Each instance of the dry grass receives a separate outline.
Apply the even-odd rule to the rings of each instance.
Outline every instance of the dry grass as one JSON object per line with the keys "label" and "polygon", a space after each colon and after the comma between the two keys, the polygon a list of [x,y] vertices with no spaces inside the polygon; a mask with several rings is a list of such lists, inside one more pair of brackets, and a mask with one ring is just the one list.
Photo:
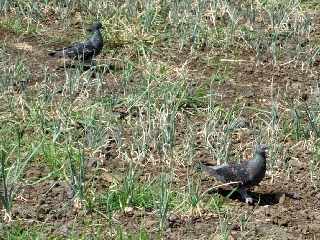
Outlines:
{"label": "dry grass", "polygon": [[[7,238],[66,238],[159,239],[281,239],[302,237],[315,238],[320,234],[317,215],[320,211],[313,204],[319,197],[319,114],[317,73],[319,69],[318,12],[313,10],[319,5],[313,1],[242,1],[235,3],[224,1],[141,1],[61,1],[6,1],[0,4],[3,14],[0,20],[0,84],[1,136],[5,136],[0,145],[3,155],[1,163],[2,190],[18,189],[2,199],[5,224],[0,225]],[[223,191],[215,193],[206,190],[217,184],[196,169],[199,162],[221,163],[248,159],[257,143],[269,144],[268,170],[266,180],[254,190],[257,204],[252,207],[240,202],[235,191]],[[64,64],[48,59],[47,51],[85,37],[84,27],[98,18],[106,28],[104,34],[105,46],[95,68],[86,71],[80,66],[66,68]]]}

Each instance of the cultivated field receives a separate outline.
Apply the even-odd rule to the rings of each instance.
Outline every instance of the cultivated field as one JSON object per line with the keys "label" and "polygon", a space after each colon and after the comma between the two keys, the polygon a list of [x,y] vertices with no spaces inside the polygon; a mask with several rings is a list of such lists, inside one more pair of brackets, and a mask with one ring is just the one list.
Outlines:
{"label": "cultivated field", "polygon": [[[245,0],[241,1],[213,0],[12,0],[0,1],[0,208],[0,239],[257,239],[320,239],[320,48],[320,2],[316,0]],[[249,193],[255,198],[255,205],[248,205],[241,199],[239,193],[228,186],[216,187],[222,184],[200,170],[200,163],[219,164],[251,159],[255,146],[263,142],[269,146],[266,178]],[[87,38],[86,27],[98,19],[103,25],[104,48],[90,69],[80,63],[53,59],[48,56],[49,51]]]}

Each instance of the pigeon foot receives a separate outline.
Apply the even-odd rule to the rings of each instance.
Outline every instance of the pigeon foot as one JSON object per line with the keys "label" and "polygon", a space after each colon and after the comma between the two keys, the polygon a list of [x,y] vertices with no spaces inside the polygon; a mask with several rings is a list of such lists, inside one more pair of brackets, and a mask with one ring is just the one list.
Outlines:
{"label": "pigeon foot", "polygon": [[253,198],[251,197],[246,197],[245,200],[246,204],[252,205],[253,203]]}
{"label": "pigeon foot", "polygon": [[253,198],[249,196],[245,188],[243,187],[242,186],[239,190],[239,194],[240,193],[242,198],[243,198],[244,201],[245,199],[246,204],[251,204],[249,205],[253,204]]}

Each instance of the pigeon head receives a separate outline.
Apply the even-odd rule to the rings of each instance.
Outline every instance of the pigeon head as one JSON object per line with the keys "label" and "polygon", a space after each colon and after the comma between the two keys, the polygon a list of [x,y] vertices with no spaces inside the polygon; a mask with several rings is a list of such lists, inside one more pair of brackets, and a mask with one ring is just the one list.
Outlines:
{"label": "pigeon head", "polygon": [[260,144],[256,146],[256,153],[265,154],[266,154],[267,149],[267,145],[263,144]]}
{"label": "pigeon head", "polygon": [[103,27],[101,23],[100,22],[96,22],[94,23],[87,29],[89,32],[93,32],[97,30],[103,29]]}

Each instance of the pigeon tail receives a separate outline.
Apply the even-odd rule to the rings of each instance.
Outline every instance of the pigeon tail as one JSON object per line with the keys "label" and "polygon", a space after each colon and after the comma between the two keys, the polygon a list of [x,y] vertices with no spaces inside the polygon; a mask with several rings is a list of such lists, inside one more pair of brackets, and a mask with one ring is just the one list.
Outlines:
{"label": "pigeon tail", "polygon": [[56,53],[57,52],[52,52],[48,53],[49,56],[54,57]]}
{"label": "pigeon tail", "polygon": [[206,171],[208,174],[213,176],[218,180],[223,182],[227,182],[227,181],[223,175],[219,174],[219,171],[223,171],[223,167],[224,168],[229,166],[226,164],[221,165],[217,166],[209,166],[202,164],[202,169]]}
{"label": "pigeon tail", "polygon": [[49,56],[51,57],[60,58],[64,57],[64,54],[63,49],[58,49],[53,52],[48,53]]}

